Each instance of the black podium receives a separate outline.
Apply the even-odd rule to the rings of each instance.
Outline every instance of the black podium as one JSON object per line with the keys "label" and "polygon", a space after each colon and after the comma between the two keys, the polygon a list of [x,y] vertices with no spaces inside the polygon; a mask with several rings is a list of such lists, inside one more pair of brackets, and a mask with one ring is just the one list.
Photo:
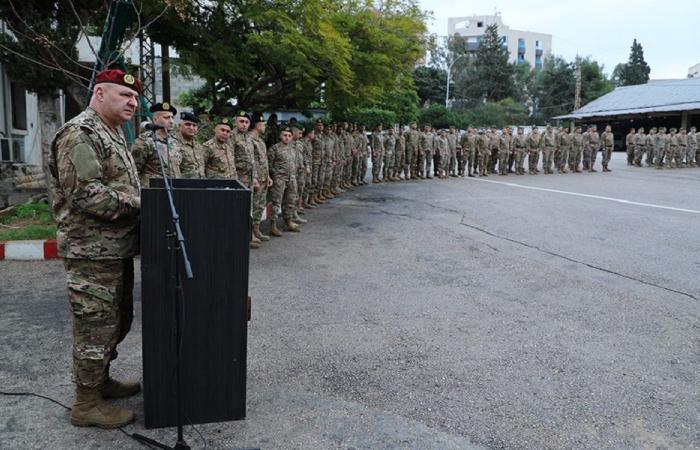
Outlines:
{"label": "black podium", "polygon": [[[173,183],[174,201],[180,216],[180,222],[186,242],[194,278],[188,281],[183,275],[184,306],[180,312],[182,343],[179,351],[181,368],[182,408],[185,425],[243,419],[245,415],[248,302],[249,245],[251,196],[249,190],[235,180],[174,179]],[[175,330],[175,309],[173,281],[175,264],[166,235],[172,228],[171,216],[162,179],[152,179],[150,188],[142,188],[141,233],[143,384],[146,429],[177,425],[175,370],[178,353]]]}

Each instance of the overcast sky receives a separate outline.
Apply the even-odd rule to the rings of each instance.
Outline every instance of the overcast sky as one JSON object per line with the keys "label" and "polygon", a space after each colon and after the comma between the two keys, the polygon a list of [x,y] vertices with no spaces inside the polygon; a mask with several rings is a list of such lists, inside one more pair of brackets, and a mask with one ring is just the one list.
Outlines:
{"label": "overcast sky", "polygon": [[590,56],[605,66],[604,71],[609,75],[617,63],[628,61],[631,45],[634,37],[642,44],[645,59],[651,68],[650,78],[654,79],[667,78],[686,78],[690,66],[700,63],[700,3],[696,0],[588,0],[581,2],[543,0],[525,1],[510,0],[469,2],[456,0],[420,0],[423,9],[433,12],[434,19],[429,24],[429,32],[441,35],[447,35],[447,18],[477,15],[492,15],[496,9],[501,13],[504,24],[513,29],[540,32],[552,35],[552,52],[570,61],[574,60],[577,53],[583,56]]}

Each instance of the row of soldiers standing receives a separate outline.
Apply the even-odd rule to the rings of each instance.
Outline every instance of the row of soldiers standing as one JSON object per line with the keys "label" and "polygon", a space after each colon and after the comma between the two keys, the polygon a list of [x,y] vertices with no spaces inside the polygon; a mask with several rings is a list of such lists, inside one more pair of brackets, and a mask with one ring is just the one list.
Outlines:
{"label": "row of soldiers standing", "polygon": [[523,127],[518,127],[515,136],[511,127],[506,127],[499,131],[494,127],[483,129],[469,128],[461,135],[455,127],[440,130],[436,133],[429,124],[425,126],[423,132],[419,131],[416,123],[412,123],[407,131],[398,134],[392,127],[383,133],[381,124],[376,127],[371,137],[372,179],[374,183],[404,179],[414,179],[457,177],[487,176],[491,174],[507,175],[511,173],[525,175],[525,163],[527,159],[527,172],[534,175],[540,172],[539,161],[545,174],[574,172],[594,172],[598,152],[602,151],[602,167],[604,172],[610,172],[609,163],[614,146],[613,134],[609,126],[600,136],[593,126],[584,133],[579,126],[570,134],[568,128],[560,128],[557,132],[549,125],[542,134],[535,125],[527,136]]}
{"label": "row of soldiers standing", "polygon": [[698,143],[700,136],[695,127],[690,127],[690,132],[686,132],[686,128],[671,128],[668,133],[665,127],[652,127],[647,135],[641,126],[638,130],[631,128],[626,138],[627,164],[631,166],[642,167],[642,159],[648,167],[653,167],[657,169],[666,168],[698,167],[700,160],[700,150]]}

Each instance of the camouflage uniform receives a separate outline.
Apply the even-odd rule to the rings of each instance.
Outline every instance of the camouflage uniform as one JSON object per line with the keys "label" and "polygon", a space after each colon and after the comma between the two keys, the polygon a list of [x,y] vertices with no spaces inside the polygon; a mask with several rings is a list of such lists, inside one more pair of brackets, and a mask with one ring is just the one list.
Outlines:
{"label": "camouflage uniform", "polygon": [[238,177],[236,166],[235,156],[233,148],[226,142],[219,141],[216,136],[203,144],[204,150],[204,154],[205,174],[206,178],[214,178],[237,179]]}
{"label": "camouflage uniform", "polygon": [[403,171],[404,175],[404,179],[408,179],[409,175],[406,163],[406,141],[404,135],[399,132],[396,136],[395,159],[395,175],[399,180]]}
{"label": "camouflage uniform", "polygon": [[659,169],[662,167],[665,154],[665,149],[667,142],[667,136],[664,128],[662,126],[659,130],[656,136],[654,152],[655,164],[656,168]]}
{"label": "camouflage uniform", "polygon": [[269,168],[268,164],[266,144],[262,138],[256,134],[252,134],[252,140],[253,144],[256,169],[259,178],[260,188],[258,191],[253,193],[253,225],[259,225],[262,219],[263,212],[266,206],[268,189]]}
{"label": "camouflage uniform", "polygon": [[418,168],[420,174],[424,174],[426,178],[430,178],[431,165],[433,157],[434,134],[430,131],[426,131],[421,134]]}
{"label": "camouflage uniform", "polygon": [[499,154],[498,152],[499,159],[498,166],[499,174],[505,177],[508,173],[508,161],[511,149],[512,141],[511,136],[504,129],[499,139]]}
{"label": "camouflage uniform", "polygon": [[384,180],[389,180],[394,176],[395,154],[396,140],[396,136],[392,134],[387,134],[384,139],[383,145],[384,151],[382,175]]}
{"label": "camouflage uniform", "polygon": [[304,198],[306,186],[306,169],[308,165],[305,142],[302,138],[292,141],[291,145],[295,148],[297,156],[297,170],[296,174],[297,184],[297,199],[301,200]]}
{"label": "camouflage uniform", "polygon": [[569,156],[571,151],[572,141],[572,137],[566,129],[564,129],[559,133],[558,146],[559,155],[557,167],[559,173],[566,173],[566,165],[569,160]]}
{"label": "camouflage uniform", "polygon": [[[602,154],[602,165],[604,171],[609,171],[608,166],[614,147],[614,136],[612,132],[605,131],[601,134]],[[653,144],[649,147],[653,149]],[[650,153],[654,151],[651,149]]]}
{"label": "camouflage uniform", "polygon": [[234,129],[228,143],[233,146],[236,170],[238,179],[247,187],[252,189],[252,185],[253,179],[258,177],[255,163],[254,148],[251,136],[247,131],[241,132],[236,129]]}
{"label": "camouflage uniform", "polygon": [[678,167],[678,155],[677,157],[679,146],[679,137],[675,129],[671,129],[670,135],[668,139],[669,143],[666,153],[666,168],[673,168]]}
{"label": "camouflage uniform", "polygon": [[120,132],[106,124],[93,109],[89,108],[68,122],[57,132],[52,143],[49,163],[52,212],[57,223],[58,253],[63,257],[68,281],[69,300],[73,315],[73,364],[74,380],[79,387],[96,388],[104,386],[110,361],[117,357],[116,346],[123,340],[130,328],[133,316],[133,257],[139,252],[139,237],[140,183],[136,165]]}
{"label": "camouflage uniform", "polygon": [[319,194],[323,184],[323,176],[324,174],[322,165],[325,142],[325,136],[323,132],[317,131],[311,144],[312,148],[311,165],[311,171],[312,169],[310,192],[313,196]]}
{"label": "camouflage uniform", "polygon": [[583,136],[580,129],[576,129],[572,137],[571,148],[571,152],[569,156],[569,167],[572,172],[580,172],[580,166],[582,159],[583,140]]}
{"label": "camouflage uniform", "polygon": [[183,178],[202,178],[205,176],[204,157],[204,147],[194,139],[190,140],[185,139],[180,133],[177,133],[175,138],[178,142],[182,158],[180,165],[180,173]]}
{"label": "camouflage uniform", "polygon": [[525,156],[527,152],[528,144],[527,138],[522,131],[524,130],[519,130],[513,141],[515,149],[515,173],[519,175],[524,175],[524,164]]}
{"label": "camouflage uniform", "polygon": [[594,166],[597,158],[597,153],[600,148],[600,138],[596,130],[591,129],[585,134],[584,143],[584,164],[586,169],[590,172],[595,172]]}
{"label": "camouflage uniform", "polygon": [[378,180],[381,172],[381,168],[384,155],[384,140],[381,132],[375,130],[372,134],[371,146],[372,150],[372,170],[373,180]]}
{"label": "camouflage uniform", "polygon": [[546,132],[542,135],[542,150],[543,166],[543,170],[545,174],[553,174],[552,165],[554,153],[557,145],[557,137],[551,128],[548,128]]}
{"label": "camouflage uniform", "polygon": [[540,148],[542,144],[542,140],[537,127],[530,132],[527,137],[528,147],[528,165],[529,173],[534,175],[537,173],[537,169],[539,158]]}
{"label": "camouflage uniform", "polygon": [[449,151],[449,165],[448,170],[450,175],[455,176],[459,173],[459,170],[457,154],[457,148],[458,136],[455,130],[451,128],[448,133],[447,136]]}
{"label": "camouflage uniform", "polygon": [[692,167],[697,167],[698,159],[698,134],[694,126],[688,134],[687,160]]}
{"label": "camouflage uniform", "polygon": [[342,133],[344,144],[344,148],[345,152],[343,166],[343,183],[347,186],[351,185],[352,179],[352,174],[354,157],[355,147],[356,144],[353,135],[345,128]]}
{"label": "camouflage uniform", "polygon": [[479,134],[476,141],[478,154],[479,158],[479,170],[480,176],[488,176],[488,171],[490,152],[489,146],[490,140],[489,136],[485,134]]}
{"label": "camouflage uniform", "polygon": [[297,185],[296,181],[298,153],[293,142],[286,145],[281,141],[268,150],[268,158],[270,175],[273,179],[273,185],[271,189],[271,200],[275,211],[282,211],[285,222],[291,221],[294,217],[294,212],[296,211],[297,191]]}
{"label": "camouflage uniform", "polygon": [[180,178],[180,166],[182,159],[179,142],[175,139],[168,139],[167,144],[165,139],[154,139],[152,131],[145,131],[136,139],[131,149],[131,153],[136,164],[140,177],[140,181],[143,186],[149,186],[150,178],[162,178],[161,167],[155,149],[157,148],[159,153],[162,157],[165,172],[168,177],[175,178]]}
{"label": "camouflage uniform", "polygon": [[341,131],[336,129],[334,139],[333,162],[332,191],[334,193],[340,193],[340,183],[343,170],[343,165],[345,149],[345,144],[341,135]]}
{"label": "camouflage uniform", "polygon": [[406,171],[407,175],[410,174],[411,178],[415,178],[418,171],[417,165],[420,142],[420,134],[417,130],[409,129],[404,135],[406,143]]}
{"label": "camouflage uniform", "polygon": [[642,164],[642,160],[644,153],[648,152],[646,145],[646,136],[643,130],[639,130],[635,135],[635,152],[634,165],[641,167]]}
{"label": "camouflage uniform", "polygon": [[627,165],[633,165],[635,158],[635,140],[636,133],[631,131],[626,137],[626,145],[627,161]]}
{"label": "camouflage uniform", "polygon": [[470,176],[475,172],[475,167],[476,145],[477,135],[475,134],[473,129],[471,129],[463,135],[461,141],[463,163],[462,170],[463,175]]}
{"label": "camouflage uniform", "polygon": [[491,130],[490,134],[488,134],[489,138],[490,159],[489,160],[488,170],[492,173],[496,173],[496,165],[498,161],[499,156],[500,138],[498,134],[495,130]]}

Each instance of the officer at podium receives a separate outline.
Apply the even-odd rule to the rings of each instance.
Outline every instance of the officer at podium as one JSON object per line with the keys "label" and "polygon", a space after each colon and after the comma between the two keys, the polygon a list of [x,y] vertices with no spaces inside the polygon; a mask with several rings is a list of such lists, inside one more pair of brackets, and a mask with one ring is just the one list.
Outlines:
{"label": "officer at podium", "polygon": [[73,378],[76,385],[76,398],[71,411],[70,421],[73,425],[113,428],[133,422],[135,416],[132,411],[109,403],[104,400],[132,396],[140,391],[140,383],[115,381],[110,375],[110,364],[117,356],[116,348],[130,330],[133,314],[133,285],[134,275],[133,258],[139,251],[140,182],[135,162],[128,150],[120,126],[131,120],[136,110],[141,89],[140,82],[131,75],[120,70],[105,70],[96,75],[93,94],[88,108],[59,129],[52,142],[49,163],[52,212],[56,220],[59,255],[64,258],[70,304],[73,316]]}

